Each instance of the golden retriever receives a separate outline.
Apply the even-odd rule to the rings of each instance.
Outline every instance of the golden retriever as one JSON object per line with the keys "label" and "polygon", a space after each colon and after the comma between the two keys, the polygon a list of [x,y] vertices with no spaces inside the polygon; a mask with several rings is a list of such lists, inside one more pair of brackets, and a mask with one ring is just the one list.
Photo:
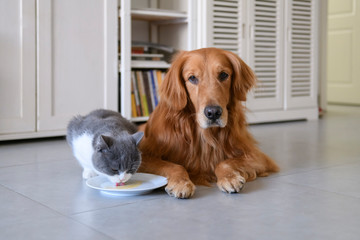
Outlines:
{"label": "golden retriever", "polygon": [[246,100],[246,93],[256,84],[256,78],[252,70],[235,54],[224,50],[213,48],[206,48],[197,50],[180,52],[175,58],[160,88],[160,96],[161,100],[143,128],[145,135],[139,147],[142,153],[142,162],[139,171],[161,175],[168,179],[168,183],[165,189],[169,195],[179,198],[189,198],[195,193],[195,184],[208,185],[212,182],[216,182],[220,190],[229,193],[239,192],[243,187],[246,181],[254,180],[257,176],[266,176],[270,173],[278,171],[278,167],[274,161],[259,150],[254,139],[248,131],[243,106],[241,102]]}

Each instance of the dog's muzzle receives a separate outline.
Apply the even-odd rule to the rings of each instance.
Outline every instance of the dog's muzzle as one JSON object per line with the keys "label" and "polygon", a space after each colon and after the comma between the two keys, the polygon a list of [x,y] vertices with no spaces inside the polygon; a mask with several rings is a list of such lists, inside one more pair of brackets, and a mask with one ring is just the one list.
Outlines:
{"label": "dog's muzzle", "polygon": [[204,108],[203,113],[199,113],[197,118],[198,120],[199,126],[204,129],[206,129],[212,127],[220,127],[222,128],[226,126],[227,122],[227,114],[223,112],[223,108],[217,105],[209,105]]}
{"label": "dog's muzzle", "polygon": [[219,106],[208,106],[206,107],[205,107],[204,111],[204,115],[205,115],[207,119],[212,120],[210,121],[214,122],[220,118],[222,114],[222,108]]}

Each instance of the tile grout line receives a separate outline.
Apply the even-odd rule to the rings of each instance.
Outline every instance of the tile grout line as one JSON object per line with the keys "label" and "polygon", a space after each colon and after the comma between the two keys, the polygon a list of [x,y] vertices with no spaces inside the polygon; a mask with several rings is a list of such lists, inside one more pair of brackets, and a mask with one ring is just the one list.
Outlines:
{"label": "tile grout line", "polygon": [[338,164],[331,166],[327,166],[315,168],[313,169],[305,170],[293,173],[290,173],[282,175],[274,176],[270,175],[268,179],[274,179],[276,178],[290,176],[300,174],[308,173],[312,173],[316,171],[323,170],[336,167],[344,166],[349,165],[353,165],[359,162],[357,161],[353,161],[355,162],[348,163]]}
{"label": "tile grout line", "polygon": [[112,206],[105,207],[96,209],[90,210],[79,212],[75,212],[68,215],[68,216],[72,218],[73,217],[81,214],[94,212],[102,210],[111,209],[111,208],[120,207],[137,203],[141,202],[150,201],[156,200],[160,198],[153,197],[155,198],[144,199],[139,201],[129,202],[122,204],[120,204]]}
{"label": "tile grout line", "polygon": [[31,201],[57,214],[58,216],[51,217],[45,218],[43,219],[50,219],[54,218],[64,217],[69,220],[74,221],[85,227],[86,227],[96,232],[109,238],[113,240],[117,240],[92,227],[78,221],[69,215],[69,216],[60,212],[59,211],[48,206],[31,198],[8,187],[0,183],[1,186],[10,191],[21,196],[26,199]]}
{"label": "tile grout line", "polygon": [[346,197],[354,199],[360,199],[359,197],[353,196],[348,195],[337,192],[330,191],[315,187],[307,185],[300,184],[286,181],[280,181],[277,179],[269,179],[271,180],[275,180],[272,182],[283,183],[288,184],[296,186],[305,187],[318,191],[320,191],[326,193],[330,193],[338,195],[344,197]]}
{"label": "tile grout line", "polygon": [[41,163],[39,164],[44,164],[44,163],[48,164],[56,162],[61,162],[70,161],[74,161],[71,159],[64,159],[60,160],[44,160],[36,162],[25,163],[19,164],[21,163],[7,166],[0,166],[0,169],[2,169],[18,167],[33,165],[37,164]]}
{"label": "tile grout line", "polygon": [[[110,209],[112,208],[125,206],[134,204],[135,203],[139,203],[137,202],[128,202],[130,203],[120,204],[122,205],[117,205],[109,207],[102,208],[86,211],[70,214],[71,215],[67,216],[70,220],[71,219],[76,222],[89,228],[94,230],[95,231],[105,235],[106,236],[114,240],[117,240],[109,236],[100,230],[94,229],[92,226],[82,222],[76,219],[75,216],[78,215],[85,213],[89,213],[98,211],[103,210]],[[160,198],[153,198],[149,199],[146,199],[139,201],[140,202],[149,201],[153,201],[158,199]]]}

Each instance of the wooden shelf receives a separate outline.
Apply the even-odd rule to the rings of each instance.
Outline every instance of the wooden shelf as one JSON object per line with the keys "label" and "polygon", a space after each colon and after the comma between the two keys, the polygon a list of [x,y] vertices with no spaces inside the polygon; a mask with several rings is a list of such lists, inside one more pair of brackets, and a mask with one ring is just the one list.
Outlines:
{"label": "wooden shelf", "polygon": [[133,122],[144,122],[148,121],[149,117],[150,116],[146,116],[142,117],[132,117],[130,120]]}
{"label": "wooden shelf", "polygon": [[[159,9],[153,9],[148,8],[144,9],[132,9],[131,11],[131,15],[132,19],[136,20],[157,21],[165,21],[182,22],[186,22],[187,20],[187,13],[178,11],[167,10]],[[120,13],[119,11],[119,16],[121,17]]]}
{"label": "wooden shelf", "polygon": [[141,68],[158,69],[166,69],[170,67],[170,64],[164,61],[155,61],[137,60],[132,60],[131,63],[131,68]]}
{"label": "wooden shelf", "polygon": [[[132,60],[131,63],[131,68],[140,69],[167,69],[172,65],[164,61],[156,61],[138,60]],[[119,63],[119,72],[121,67]]]}
{"label": "wooden shelf", "polygon": [[132,9],[131,12],[132,18],[136,20],[158,21],[171,20],[186,20],[187,18],[187,14],[183,12],[167,10],[157,9]]}

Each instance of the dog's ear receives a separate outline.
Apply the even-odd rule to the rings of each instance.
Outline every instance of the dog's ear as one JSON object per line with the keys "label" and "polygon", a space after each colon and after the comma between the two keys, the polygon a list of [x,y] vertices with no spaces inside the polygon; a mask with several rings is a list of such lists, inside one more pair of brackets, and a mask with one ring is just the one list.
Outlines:
{"label": "dog's ear", "polygon": [[233,67],[232,85],[233,93],[236,98],[241,101],[246,101],[246,96],[249,90],[256,85],[257,80],[255,75],[251,68],[238,56],[235,54],[231,52],[226,52],[227,56],[231,63]]}
{"label": "dog's ear", "polygon": [[182,51],[176,55],[173,59],[172,64],[169,70],[166,75],[164,80],[159,89],[160,97],[161,101],[163,101],[171,108],[178,111],[186,107],[187,101],[187,95],[184,81],[182,75],[183,66],[186,60],[186,51]]}

